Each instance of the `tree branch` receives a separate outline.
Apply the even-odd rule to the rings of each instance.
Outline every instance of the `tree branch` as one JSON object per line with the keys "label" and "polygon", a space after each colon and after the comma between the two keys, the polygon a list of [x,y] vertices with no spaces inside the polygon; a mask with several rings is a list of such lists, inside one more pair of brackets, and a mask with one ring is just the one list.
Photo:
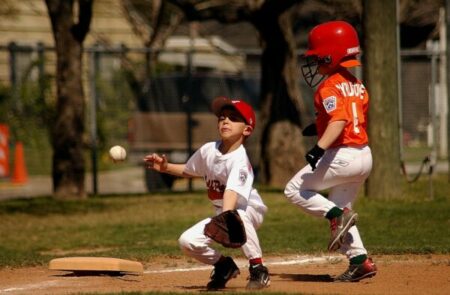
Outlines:
{"label": "tree branch", "polygon": [[74,37],[78,42],[82,43],[84,40],[86,36],[89,31],[90,23],[91,23],[92,15],[93,0],[80,0],[78,1],[79,7],[78,23],[73,26],[71,30]]}
{"label": "tree branch", "polygon": [[165,13],[165,9],[167,9],[165,4],[163,4],[162,10],[159,15],[158,20],[154,28],[154,33],[150,39],[149,46],[155,48],[162,48],[165,42],[172,34],[176,30],[183,19],[184,14],[180,12],[172,15],[169,22],[169,26],[163,26],[162,23],[163,17],[162,17]]}
{"label": "tree branch", "polygon": [[200,1],[178,0],[167,0],[182,11],[189,21],[200,21],[211,20],[213,19],[223,23],[233,23],[248,20],[251,14],[250,6],[244,1],[226,1],[220,0]]}
{"label": "tree branch", "polygon": [[141,39],[142,39],[144,44],[148,44],[150,39],[153,34],[153,28],[150,28],[148,24],[143,20],[141,16],[136,10],[132,4],[129,0],[122,0],[122,6],[125,11],[126,16],[131,25],[134,32],[139,35]]}

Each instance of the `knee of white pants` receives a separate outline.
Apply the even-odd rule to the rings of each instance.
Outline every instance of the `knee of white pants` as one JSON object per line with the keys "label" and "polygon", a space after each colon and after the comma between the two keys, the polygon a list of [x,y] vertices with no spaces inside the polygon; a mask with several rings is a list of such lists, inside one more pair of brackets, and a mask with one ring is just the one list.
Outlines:
{"label": "knee of white pants", "polygon": [[194,242],[186,233],[184,233],[179,237],[178,242],[180,247],[183,251],[187,250],[188,251],[192,251],[196,248]]}
{"label": "knee of white pants", "polygon": [[185,232],[180,236],[178,240],[180,248],[186,253],[187,252],[203,253],[208,247],[208,245],[203,238],[198,237],[194,237]]}
{"label": "knee of white pants", "polygon": [[299,193],[299,188],[295,186],[292,182],[289,182],[286,186],[284,192],[284,193],[287,198],[291,198],[297,194]]}

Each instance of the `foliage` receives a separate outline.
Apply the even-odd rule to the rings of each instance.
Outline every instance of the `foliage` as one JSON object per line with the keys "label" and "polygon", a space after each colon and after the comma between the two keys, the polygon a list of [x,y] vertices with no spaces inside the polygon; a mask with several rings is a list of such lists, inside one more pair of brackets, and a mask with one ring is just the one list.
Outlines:
{"label": "foliage", "polygon": [[47,75],[43,77],[39,81],[35,81],[30,78],[32,72],[38,64],[38,61],[30,64],[24,75],[20,78],[20,84],[16,87],[0,85],[0,112],[2,115],[2,123],[6,123],[10,130],[10,139],[12,147],[16,141],[20,141],[24,143],[25,151],[30,174],[38,174],[49,173],[51,165],[50,161],[51,157],[51,152],[49,130],[50,123],[55,113],[55,108],[54,101],[49,99],[50,83],[52,77]]}
{"label": "foliage", "polygon": [[10,127],[12,136],[17,140],[22,140],[27,137],[30,125],[34,126],[37,128],[47,129],[55,112],[55,108],[54,101],[49,99],[52,95],[49,95],[50,88],[51,76],[45,75],[38,80],[31,79],[33,71],[39,66],[40,61],[38,60],[31,63],[20,78],[17,86],[10,86],[0,85],[0,111],[6,115],[4,119]]}
{"label": "foliage", "polygon": [[135,108],[135,103],[128,86],[121,77],[120,73],[114,72],[109,79],[102,79],[98,78],[96,83],[98,91],[97,120],[99,141],[98,142],[98,148],[103,151],[119,140],[127,139],[128,121],[130,114]]}

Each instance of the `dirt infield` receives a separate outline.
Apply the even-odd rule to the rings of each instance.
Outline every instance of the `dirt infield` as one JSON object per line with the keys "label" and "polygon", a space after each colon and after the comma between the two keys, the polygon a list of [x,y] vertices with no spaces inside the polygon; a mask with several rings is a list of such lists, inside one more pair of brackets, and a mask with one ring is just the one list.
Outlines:
{"label": "dirt infield", "polygon": [[[407,256],[377,256],[373,257],[379,269],[377,276],[357,283],[338,283],[332,282],[332,277],[339,274],[348,267],[346,260],[339,256],[307,257],[277,257],[265,258],[271,274],[271,286],[261,292],[276,292],[317,294],[450,294],[450,255],[409,255]],[[142,292],[158,291],[165,292],[196,293],[205,291],[204,287],[208,280],[211,268],[182,259],[163,258],[145,264],[145,270],[143,275],[118,275],[118,276],[91,274],[76,275],[70,272],[52,271],[44,267],[5,269],[0,269],[0,294],[60,294]],[[226,291],[231,292],[244,292],[248,273],[245,261],[237,260],[241,273],[237,278],[230,281]]]}

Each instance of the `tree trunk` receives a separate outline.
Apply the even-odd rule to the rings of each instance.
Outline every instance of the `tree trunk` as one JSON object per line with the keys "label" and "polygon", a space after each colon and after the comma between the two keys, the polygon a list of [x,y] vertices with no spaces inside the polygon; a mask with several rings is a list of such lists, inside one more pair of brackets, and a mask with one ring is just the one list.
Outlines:
{"label": "tree trunk", "polygon": [[52,129],[53,161],[53,168],[52,173],[53,179],[54,197],[63,199],[74,198],[85,198],[84,177],[85,172],[83,135],[84,131],[85,104],[82,81],[82,57],[83,49],[82,44],[89,27],[92,10],[92,1],[80,0],[78,13],[79,23],[74,23],[74,16],[73,1],[57,0],[46,0],[47,5],[52,24],[57,58],[57,72],[56,76],[57,92],[57,114]]}
{"label": "tree trunk", "polygon": [[85,198],[84,181],[85,166],[83,154],[83,138],[84,128],[85,106],[81,77],[81,62],[82,48],[80,44],[70,37],[70,34],[62,34],[62,38],[56,42],[56,48],[58,57],[57,62],[57,116],[56,121],[53,127],[52,138],[53,148],[54,152],[53,157],[53,181],[55,197],[62,198]]}
{"label": "tree trunk", "polygon": [[373,169],[367,184],[367,195],[372,198],[393,198],[401,196],[402,180],[400,173],[399,132],[399,121],[398,117],[399,111],[398,103],[399,99],[398,94],[397,59],[398,55],[396,25],[396,1],[386,0],[373,1],[369,0],[364,0],[363,26],[364,30],[364,78],[370,97],[369,124],[369,135],[373,156]]}
{"label": "tree trunk", "polygon": [[272,11],[261,10],[258,18],[254,23],[261,35],[263,42],[263,51],[261,59],[262,70],[261,83],[261,111],[259,125],[262,130],[261,143],[261,181],[272,186],[283,187],[294,174],[305,164],[304,157],[305,151],[301,133],[302,119],[301,114],[305,114],[305,108],[302,103],[298,82],[299,76],[295,48],[295,44],[290,21],[291,13],[287,11],[275,16]]}

